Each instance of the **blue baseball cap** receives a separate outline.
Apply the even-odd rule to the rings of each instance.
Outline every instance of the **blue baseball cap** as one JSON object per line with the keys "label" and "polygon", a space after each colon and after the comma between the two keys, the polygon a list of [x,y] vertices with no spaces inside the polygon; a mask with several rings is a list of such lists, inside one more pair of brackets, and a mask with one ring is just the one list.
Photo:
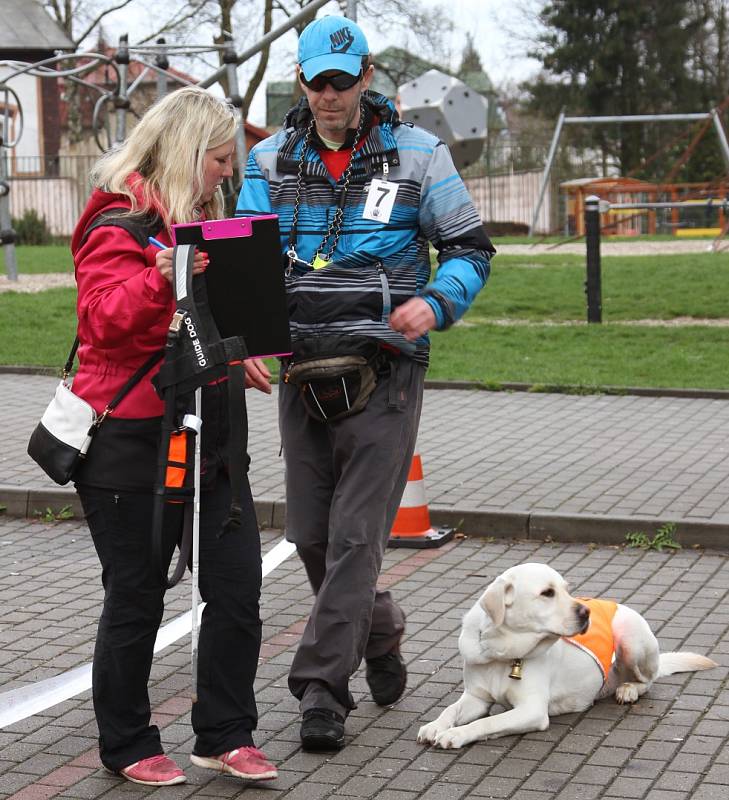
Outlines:
{"label": "blue baseball cap", "polygon": [[310,22],[300,35],[298,49],[298,62],[306,79],[310,80],[317,75],[330,70],[336,70],[355,75],[360,73],[362,66],[362,57],[369,55],[369,48],[364,34],[357,24],[347,18],[340,16],[326,16]]}

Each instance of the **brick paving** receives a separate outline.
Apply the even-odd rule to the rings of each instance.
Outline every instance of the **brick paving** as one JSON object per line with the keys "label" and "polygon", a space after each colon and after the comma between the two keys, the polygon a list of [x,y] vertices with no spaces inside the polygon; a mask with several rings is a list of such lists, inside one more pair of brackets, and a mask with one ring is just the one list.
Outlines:
{"label": "brick paving", "polygon": [[[622,542],[627,531],[652,532],[665,522],[676,522],[680,542],[725,548],[729,513],[729,400],[704,398],[550,394],[430,389],[426,390],[418,446],[423,463],[428,501],[434,522],[457,526],[468,534],[615,543]],[[27,439],[52,394],[57,379],[38,375],[0,374],[0,389],[5,417],[4,447],[0,453],[0,500],[10,512],[25,514],[75,501],[73,490],[57,488],[25,454]],[[277,527],[284,523],[283,461],[280,457],[275,397],[249,392],[251,479],[261,522]]]}
{"label": "brick paving", "polygon": [[[359,705],[347,720],[347,746],[337,754],[305,754],[299,747],[297,705],[286,689],[286,674],[311,601],[305,573],[294,554],[265,578],[262,600],[264,643],[257,681],[260,721],[256,741],[279,766],[280,778],[261,787],[191,767],[189,636],[166,648],[156,656],[149,687],[155,716],[168,752],[186,768],[189,784],[155,789],[122,782],[101,769],[96,752],[96,730],[89,692],[0,730],[0,800],[176,798],[225,798],[307,800],[338,798],[393,800],[458,800],[465,797],[574,800],[633,798],[656,800],[708,800],[725,797],[729,783],[729,602],[728,553],[691,547],[669,554],[605,545],[466,537],[435,550],[388,550],[381,583],[394,591],[409,617],[403,652],[409,668],[408,689],[398,705],[384,710],[370,701],[361,670],[352,682]],[[547,731],[480,742],[457,751],[439,751],[416,744],[417,728],[460,695],[461,679],[457,640],[461,617],[491,579],[509,566],[525,561],[544,561],[561,571],[577,593],[608,596],[626,602],[647,616],[664,650],[688,648],[710,655],[721,665],[716,670],[661,679],[635,706],[619,706],[609,699],[583,713],[555,717]],[[49,524],[17,517],[0,518],[0,643],[0,708],[6,691],[58,674],[90,660],[100,600],[99,569],[85,525],[74,520]],[[165,622],[188,607],[189,580],[169,592]],[[265,551],[281,538],[277,530],[262,531]]]}
{"label": "brick paving", "polygon": [[[396,707],[381,710],[369,700],[361,671],[352,682],[359,705],[347,721],[347,747],[337,754],[305,754],[299,749],[297,708],[286,687],[286,674],[312,599],[305,575],[295,555],[279,566],[265,580],[262,601],[264,640],[257,682],[260,720],[257,742],[280,767],[279,779],[258,787],[191,767],[189,636],[166,648],[155,657],[150,692],[167,751],[187,769],[189,784],[155,790],[123,782],[100,769],[89,691],[0,730],[0,800],[175,797],[317,800],[335,797],[387,800],[458,800],[463,797],[577,800],[631,798],[655,800],[724,800],[729,784],[729,631],[727,526],[729,522],[729,401],[704,398],[598,396],[427,390],[419,442],[432,520],[456,525],[466,536],[434,551],[390,550],[380,584],[392,588],[409,616],[403,651],[409,667],[408,689]],[[528,560],[548,562],[565,574],[576,593],[608,596],[628,603],[647,616],[664,650],[689,648],[712,656],[721,666],[713,671],[664,678],[634,707],[621,707],[608,699],[582,714],[556,717],[547,731],[478,743],[458,751],[437,751],[416,744],[416,729],[460,695],[461,679],[457,640],[461,617],[490,580],[508,566]],[[85,526],[76,520],[51,524],[34,519],[34,512],[76,505],[72,490],[56,488],[24,454],[28,436],[53,391],[56,379],[34,375],[0,374],[5,420],[5,443],[0,457],[0,557],[0,710],[5,692],[66,672],[89,662],[101,600],[99,569]],[[284,517],[283,466],[279,454],[275,399],[250,392],[252,483],[266,550],[279,540]],[[621,547],[627,530],[651,531],[665,521],[674,521],[683,548],[672,554]],[[169,593],[165,622],[188,609],[188,580]]]}

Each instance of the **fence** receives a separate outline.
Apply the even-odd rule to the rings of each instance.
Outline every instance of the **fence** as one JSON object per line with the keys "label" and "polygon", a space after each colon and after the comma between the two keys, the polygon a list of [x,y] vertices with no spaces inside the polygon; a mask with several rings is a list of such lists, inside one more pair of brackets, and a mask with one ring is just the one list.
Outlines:
{"label": "fence", "polygon": [[48,228],[52,235],[60,237],[69,237],[82,211],[90,192],[88,177],[90,169],[97,156],[65,156],[56,158],[32,157],[14,158],[11,164],[9,203],[11,216],[19,219],[27,210],[34,210],[45,219]]}
{"label": "fence", "polygon": [[[10,186],[10,210],[12,218],[20,218],[27,210],[35,209],[39,215],[44,217],[49,230],[54,236],[69,237],[90,193],[88,175],[97,156],[78,156],[63,156],[55,158],[31,157],[14,158],[11,163]],[[541,170],[533,170],[508,174],[467,177],[465,182],[483,220],[518,223],[530,225],[538,193]],[[551,229],[551,204],[547,198],[540,212],[538,230],[546,231]]]}
{"label": "fence", "polygon": [[[466,178],[465,182],[483,221],[519,223],[530,226],[535,209],[542,171],[534,170],[524,172],[501,175],[485,175],[477,177]],[[542,232],[550,231],[553,227],[551,219],[552,212],[550,198],[548,193],[541,207],[536,230]]]}

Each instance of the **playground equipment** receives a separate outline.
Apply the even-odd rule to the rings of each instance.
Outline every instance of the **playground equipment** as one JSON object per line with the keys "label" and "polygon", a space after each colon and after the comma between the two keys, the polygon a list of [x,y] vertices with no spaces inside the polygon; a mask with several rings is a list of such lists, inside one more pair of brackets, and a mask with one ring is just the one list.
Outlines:
{"label": "playground equipment", "polygon": [[399,87],[400,113],[403,120],[420,126],[435,134],[449,146],[456,168],[460,170],[475,162],[481,155],[487,136],[488,104],[484,97],[458,79],[434,69]]}
{"label": "playground equipment", "polygon": [[[0,79],[0,244],[3,248],[8,279],[17,281],[17,265],[14,249],[16,235],[11,223],[10,198],[11,182],[7,159],[8,151],[17,145],[23,130],[23,108],[17,93],[8,84],[12,79],[24,74],[55,80],[62,78],[100,93],[94,107],[92,127],[97,144],[102,151],[125,139],[127,118],[131,105],[130,98],[150,71],[156,74],[158,97],[168,92],[168,80],[190,84],[182,76],[168,72],[168,56],[197,54],[218,51],[222,53],[223,66],[196,85],[207,89],[226,75],[228,81],[229,101],[240,113],[243,103],[240,95],[236,69],[290,29],[312,18],[318,9],[331,0],[312,0],[309,4],[241,54],[236,53],[232,43],[206,46],[166,44],[163,39],[152,45],[129,45],[127,34],[121,36],[116,54],[112,57],[96,52],[61,54],[38,62],[0,61],[4,74]],[[236,154],[239,177],[243,180],[247,158],[244,126],[242,118],[236,136]],[[84,79],[102,65],[108,67],[111,89]],[[145,68],[130,86],[128,82],[130,60],[139,61]],[[15,112],[16,130],[11,140],[11,109]],[[348,11],[356,10],[356,1],[348,0]],[[112,132],[112,118],[115,124]]]}
{"label": "playground equipment", "polygon": [[[541,207],[563,127],[569,124],[598,124],[621,123],[662,122],[687,121],[705,121],[708,125],[713,124],[717,134],[724,162],[729,173],[729,144],[717,107],[705,113],[628,115],[604,116],[567,116],[561,111],[557,121],[547,157],[540,185],[537,202],[528,234],[533,236]],[[686,157],[695,143],[696,139],[689,148]]]}
{"label": "playground equipment", "polygon": [[[711,200],[703,202],[689,201],[630,203],[611,203],[594,195],[586,198],[584,206],[584,224],[586,239],[586,273],[585,290],[587,301],[587,323],[602,323],[601,266],[600,244],[601,238],[601,229],[600,216],[614,210],[651,210],[665,208],[671,209],[688,207],[693,208],[703,205],[710,208],[720,206],[725,215],[729,209],[729,199],[723,200],[718,204]],[[712,244],[712,250],[716,252],[719,248],[719,242],[729,228],[729,224],[725,224],[720,235]]]}

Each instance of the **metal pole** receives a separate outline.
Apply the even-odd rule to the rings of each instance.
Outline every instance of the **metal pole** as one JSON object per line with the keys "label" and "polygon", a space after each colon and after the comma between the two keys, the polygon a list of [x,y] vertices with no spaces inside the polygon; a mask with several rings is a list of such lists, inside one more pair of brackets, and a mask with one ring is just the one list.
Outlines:
{"label": "metal pole", "polygon": [[577,123],[575,124],[624,123],[658,121],[678,121],[705,120],[710,117],[711,112],[697,112],[699,113],[672,114],[619,115],[605,116],[588,116],[566,117],[565,123],[570,124]]}
{"label": "metal pole", "polygon": [[529,231],[529,235],[532,236],[536,227],[543,199],[548,182],[553,160],[555,156],[561,132],[565,119],[564,111],[561,111],[559,116],[550,147],[541,181],[538,197],[531,225]]}
{"label": "metal pole", "polygon": [[239,92],[239,86],[236,67],[236,54],[232,42],[223,53],[223,61],[226,67],[230,95],[227,99],[238,111],[240,118],[240,123],[235,134],[239,178],[242,186],[244,178],[247,160],[247,147],[245,129],[245,119],[243,115],[243,100]]}
{"label": "metal pole", "polygon": [[587,297],[587,323],[601,323],[601,276],[600,253],[600,222],[599,199],[595,194],[586,198],[584,216],[586,236],[586,278],[585,289]]}
{"label": "metal pole", "polygon": [[[198,622],[199,608],[199,552],[200,530],[201,474],[201,449],[200,428],[195,435],[194,452],[194,491],[193,524],[191,558],[191,667],[192,689],[192,703],[197,702],[198,676],[198,658],[199,626]],[[195,415],[201,422],[201,388],[195,389]]]}
{"label": "metal pole", "polygon": [[719,114],[716,108],[711,111],[711,113],[719,140],[722,153],[727,171],[729,171],[729,145],[723,125]]}
{"label": "metal pole", "polygon": [[[236,65],[240,65],[259,52],[266,46],[278,38],[290,29],[297,26],[302,21],[308,21],[315,16],[315,12],[331,0],[313,0],[298,13],[291,17],[279,27],[265,36],[254,45],[237,57]],[[196,84],[202,88],[208,88],[218,81],[227,71],[227,64],[222,67],[208,77]]]}
{"label": "metal pole", "polygon": [[357,4],[356,0],[347,0],[346,7],[345,16],[355,22],[357,21]]}
{"label": "metal pole", "polygon": [[[9,174],[7,164],[7,150],[4,144],[5,121],[0,128],[0,242],[3,248],[7,277],[10,281],[18,281],[18,276],[15,246],[16,233],[12,227],[9,198],[10,189]],[[6,121],[7,119],[7,105],[6,107]]]}
{"label": "metal pole", "polygon": [[[158,99],[164,97],[168,91],[166,70],[169,68],[169,62],[165,49],[161,49],[155,57],[155,65],[160,69],[157,72],[157,95]],[[165,37],[160,37],[156,43],[163,46],[166,42]]]}
{"label": "metal pole", "polygon": [[116,111],[116,126],[115,139],[117,143],[123,142],[126,137],[126,114],[130,104],[127,92],[128,78],[128,67],[130,59],[128,47],[128,34],[120,35],[119,46],[115,58],[116,63],[119,64],[119,73],[120,77],[119,81],[118,92],[114,99],[114,103]]}

